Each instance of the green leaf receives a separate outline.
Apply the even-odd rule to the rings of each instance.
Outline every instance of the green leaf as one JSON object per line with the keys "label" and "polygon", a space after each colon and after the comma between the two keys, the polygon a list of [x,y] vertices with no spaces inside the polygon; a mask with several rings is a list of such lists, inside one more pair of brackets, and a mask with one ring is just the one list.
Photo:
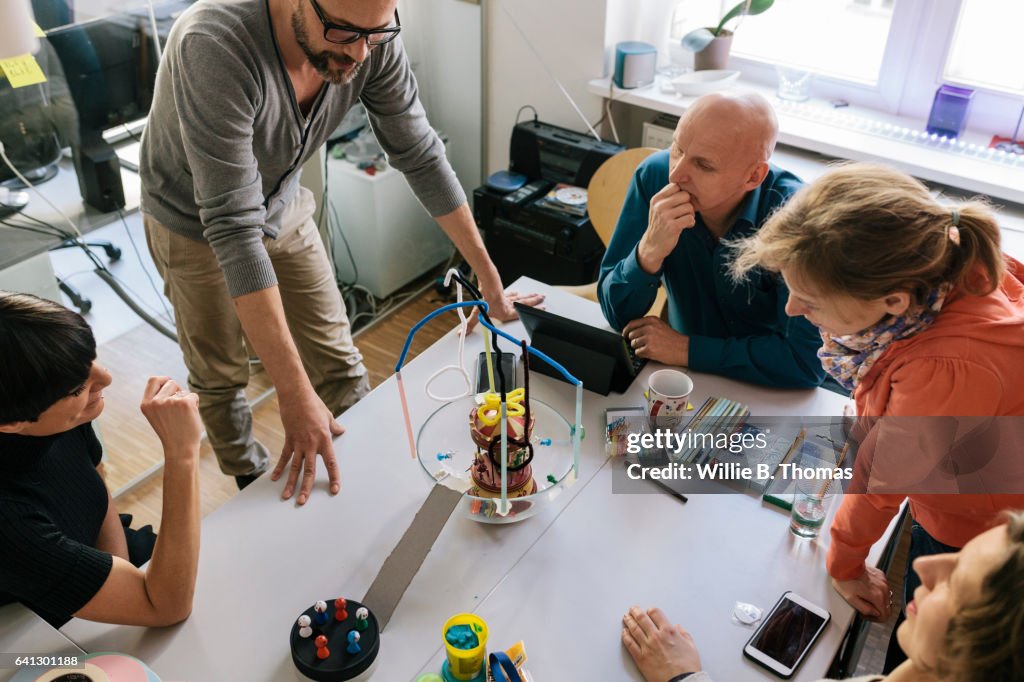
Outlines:
{"label": "green leaf", "polygon": [[727,13],[713,32],[715,36],[720,35],[723,30],[726,23],[732,19],[745,14],[754,15],[761,14],[770,8],[773,4],[775,0],[742,0]]}

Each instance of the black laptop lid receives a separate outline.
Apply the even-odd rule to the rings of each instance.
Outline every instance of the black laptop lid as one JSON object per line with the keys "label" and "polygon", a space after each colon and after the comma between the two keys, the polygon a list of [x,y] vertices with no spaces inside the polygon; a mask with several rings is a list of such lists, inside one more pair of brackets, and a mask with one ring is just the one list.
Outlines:
{"label": "black laptop lid", "polygon": [[[572,374],[582,381],[585,389],[607,396],[612,391],[621,393],[627,390],[635,376],[625,339],[620,335],[542,310],[515,303],[516,308],[531,340],[531,345],[565,367]],[[531,370],[565,381],[563,376],[545,363],[531,360]]]}

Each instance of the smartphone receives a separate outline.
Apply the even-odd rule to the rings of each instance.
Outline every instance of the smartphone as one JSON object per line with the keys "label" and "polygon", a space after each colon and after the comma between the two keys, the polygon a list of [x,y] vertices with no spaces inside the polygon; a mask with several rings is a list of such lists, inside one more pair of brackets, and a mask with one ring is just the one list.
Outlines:
{"label": "smartphone", "polygon": [[[517,355],[507,352],[501,352],[501,369],[504,374],[506,391],[510,391],[517,387],[516,375],[517,365]],[[487,367],[487,352],[481,352],[478,357],[476,376],[476,393],[486,392],[490,390],[490,382]],[[500,389],[500,379],[497,366],[495,364],[493,380],[495,393]],[[492,351],[491,355],[492,361],[498,356]]]}
{"label": "smartphone", "polygon": [[744,647],[744,655],[783,678],[790,678],[830,620],[830,613],[825,609],[790,591],[784,593]]}

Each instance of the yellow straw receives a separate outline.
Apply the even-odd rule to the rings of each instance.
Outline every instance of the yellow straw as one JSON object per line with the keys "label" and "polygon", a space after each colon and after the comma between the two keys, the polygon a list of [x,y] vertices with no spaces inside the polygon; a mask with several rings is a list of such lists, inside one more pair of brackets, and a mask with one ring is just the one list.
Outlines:
{"label": "yellow straw", "polygon": [[490,332],[485,326],[484,330],[485,348],[487,361],[486,365],[490,392],[495,394],[495,388],[493,367],[491,349]]}

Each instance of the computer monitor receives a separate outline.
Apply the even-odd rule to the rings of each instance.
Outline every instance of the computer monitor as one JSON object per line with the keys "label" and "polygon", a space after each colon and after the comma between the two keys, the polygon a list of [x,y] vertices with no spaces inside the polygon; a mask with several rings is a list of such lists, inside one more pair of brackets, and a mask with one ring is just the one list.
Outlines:
{"label": "computer monitor", "polygon": [[142,19],[135,14],[121,13],[76,24],[56,27],[46,32],[46,39],[59,56],[67,78],[68,88],[77,108],[79,143],[72,148],[75,168],[84,203],[106,213],[126,206],[118,159],[114,150],[104,138],[104,132],[111,128],[143,118],[148,112],[152,98],[152,85],[155,80],[155,60],[146,53],[152,46],[140,39]]}
{"label": "computer monitor", "polygon": [[151,100],[140,97],[140,85],[138,25],[134,17],[116,15],[79,24],[61,27],[48,31],[46,38],[56,51],[64,68],[70,92],[78,111],[80,132],[83,139],[100,137],[105,130],[143,117],[147,114]]}
{"label": "computer monitor", "polygon": [[[145,117],[151,107],[158,64],[148,3],[128,1],[126,8],[114,14],[70,25],[56,26],[46,31],[46,38],[56,51],[63,66],[71,94],[78,109],[82,142],[97,139],[103,132]],[[164,42],[174,20],[192,4],[193,0],[154,2],[153,12],[161,38]]]}

